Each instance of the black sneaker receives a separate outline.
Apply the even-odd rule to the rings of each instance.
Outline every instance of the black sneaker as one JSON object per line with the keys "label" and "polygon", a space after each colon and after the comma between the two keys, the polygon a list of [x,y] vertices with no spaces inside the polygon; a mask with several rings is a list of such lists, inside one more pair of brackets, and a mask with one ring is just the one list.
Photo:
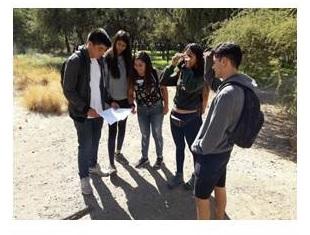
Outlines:
{"label": "black sneaker", "polygon": [[182,184],[184,184],[183,176],[184,175],[180,173],[176,173],[175,177],[174,175],[173,177],[168,183],[168,187],[169,189],[173,189]]}
{"label": "black sneaker", "polygon": [[154,165],[153,164],[153,168],[157,170],[161,168],[163,162],[163,158],[157,158],[157,159]]}
{"label": "black sneaker", "polygon": [[128,165],[129,163],[127,159],[126,159],[122,153],[116,153],[114,154],[115,160],[124,165]]}
{"label": "black sneaker", "polygon": [[141,158],[135,165],[136,168],[140,168],[143,167],[149,163],[149,162],[148,158]]}
{"label": "black sneaker", "polygon": [[184,189],[188,191],[193,191],[194,188],[195,176],[193,173],[191,177],[189,180],[189,181],[184,184]]}

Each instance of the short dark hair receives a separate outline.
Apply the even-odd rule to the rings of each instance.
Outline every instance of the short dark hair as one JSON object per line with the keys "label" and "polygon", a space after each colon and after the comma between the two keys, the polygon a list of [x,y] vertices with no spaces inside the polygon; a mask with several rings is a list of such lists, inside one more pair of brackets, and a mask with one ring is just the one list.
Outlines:
{"label": "short dark hair", "polygon": [[88,38],[87,36],[87,41],[89,41],[96,45],[101,44],[103,44],[108,47],[111,47],[111,40],[109,36],[106,31],[102,28],[98,28],[89,33]]}
{"label": "short dark hair", "polygon": [[233,42],[225,42],[217,45],[213,51],[214,55],[216,58],[220,58],[224,57],[228,58],[235,67],[238,68],[241,62],[242,58],[242,53],[241,49],[239,45]]}

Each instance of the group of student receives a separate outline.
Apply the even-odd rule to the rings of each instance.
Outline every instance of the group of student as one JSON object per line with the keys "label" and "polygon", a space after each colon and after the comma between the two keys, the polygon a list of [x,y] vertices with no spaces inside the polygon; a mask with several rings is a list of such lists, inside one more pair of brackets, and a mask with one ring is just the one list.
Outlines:
{"label": "group of student", "polygon": [[[187,45],[182,53],[176,53],[173,57],[171,63],[162,72],[154,68],[149,54],[142,50],[132,56],[129,33],[123,30],[118,31],[111,40],[104,29],[99,28],[89,33],[86,44],[80,47],[66,60],[62,82],[64,94],[68,101],[69,116],[73,119],[78,139],[78,165],[82,194],[87,195],[92,194],[89,174],[108,176],[116,173],[115,159],[125,165],[129,163],[121,151],[125,136],[127,119],[109,125],[108,144],[109,166],[108,171],[102,170],[99,165],[97,158],[103,120],[99,113],[108,108],[130,108],[132,113],[137,114],[138,122],[141,134],[141,156],[135,164],[136,169],[149,164],[148,148],[151,131],[155,142],[157,158],[153,165],[153,169],[160,169],[163,162],[163,145],[162,126],[164,117],[169,111],[167,86],[176,86],[173,108],[170,113],[170,127],[176,150],[176,173],[168,182],[168,188],[173,189],[180,185],[184,185],[185,190],[193,190],[196,198],[197,219],[210,219],[210,195],[214,190],[216,202],[216,219],[223,219],[225,214],[226,198],[225,182],[226,178],[226,167],[229,160],[233,145],[228,139],[229,134],[235,127],[241,114],[244,100],[244,94],[241,88],[236,86],[227,86],[217,93],[211,104],[206,119],[203,123],[202,116],[207,107],[209,92],[212,88],[211,79],[206,79],[206,61],[203,48],[196,43],[191,43]],[[213,51],[212,66],[215,76],[224,80],[237,80],[252,89],[251,79],[247,75],[238,73],[238,67],[241,62],[242,54],[240,48],[236,43],[220,43]],[[185,154],[185,141],[191,151],[193,158],[193,174],[185,184],[183,177],[183,169]]]}

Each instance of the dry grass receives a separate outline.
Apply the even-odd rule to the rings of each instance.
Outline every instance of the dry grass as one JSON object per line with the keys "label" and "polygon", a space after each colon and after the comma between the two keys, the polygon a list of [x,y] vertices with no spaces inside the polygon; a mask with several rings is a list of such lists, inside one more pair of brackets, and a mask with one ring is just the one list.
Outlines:
{"label": "dry grass", "polygon": [[[23,90],[27,88],[27,86],[37,84],[46,85],[52,81],[59,81],[60,77],[59,71],[55,67],[56,64],[57,66],[57,62],[52,60],[48,60],[45,55],[43,59],[39,56],[31,55],[18,55],[14,57],[14,88],[18,90]],[[61,58],[59,58],[59,63],[61,63]]]}
{"label": "dry grass", "polygon": [[26,108],[31,111],[43,113],[47,113],[60,114],[66,111],[67,106],[67,102],[62,93],[60,83],[55,81],[49,82],[46,86],[40,85],[32,85],[27,87],[24,93],[23,98],[23,102]]}
{"label": "dry grass", "polygon": [[35,54],[33,55],[20,55],[14,56],[14,89],[18,91],[22,98],[22,102],[28,110],[42,113],[59,114],[66,111],[67,107],[67,103],[62,91],[60,83],[60,74],[57,68],[63,62],[63,58],[46,55]]}

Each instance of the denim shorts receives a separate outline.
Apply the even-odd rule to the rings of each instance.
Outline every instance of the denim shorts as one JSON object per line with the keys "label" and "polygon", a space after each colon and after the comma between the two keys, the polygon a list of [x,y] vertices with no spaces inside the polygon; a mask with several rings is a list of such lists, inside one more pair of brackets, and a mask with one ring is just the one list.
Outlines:
{"label": "denim shorts", "polygon": [[226,167],[229,161],[230,157],[231,151],[218,154],[198,155],[197,160],[195,166],[195,177],[194,192],[194,196],[201,199],[210,199],[211,194],[215,187],[225,187],[226,177]]}

